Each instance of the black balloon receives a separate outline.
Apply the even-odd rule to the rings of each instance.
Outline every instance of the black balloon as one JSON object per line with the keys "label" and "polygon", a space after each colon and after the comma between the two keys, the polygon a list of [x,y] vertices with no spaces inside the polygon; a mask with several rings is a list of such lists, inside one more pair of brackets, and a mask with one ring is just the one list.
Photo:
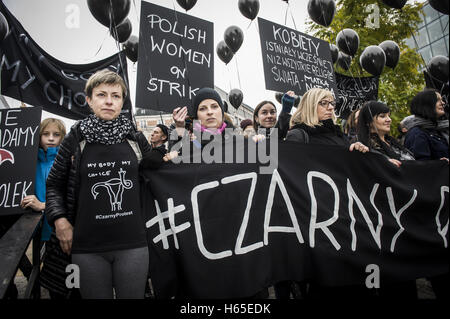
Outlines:
{"label": "black balloon", "polygon": [[251,20],[255,19],[258,14],[260,6],[259,0],[239,0],[238,6],[241,13],[247,18]]}
{"label": "black balloon", "polygon": [[334,0],[309,0],[307,8],[310,18],[315,22],[327,28],[331,23],[334,17],[336,10],[336,5]]}
{"label": "black balloon", "polygon": [[335,64],[337,62],[339,54],[339,50],[337,46],[333,44],[330,44],[330,48],[332,60],[332,63]]}
{"label": "black balloon", "polygon": [[243,99],[243,94],[241,90],[237,89],[232,89],[229,93],[228,99],[233,107],[236,109],[237,109],[241,106]]}
{"label": "black balloon", "polygon": [[[87,0],[88,7],[93,16],[102,24],[108,27],[113,26],[117,26],[124,21],[128,14],[130,10],[130,0]],[[112,15],[113,21],[110,20]]]}
{"label": "black balloon", "polygon": [[197,1],[198,0],[177,0],[178,4],[182,7],[187,11],[193,8],[195,5]]}
{"label": "black balloon", "polygon": [[223,40],[218,43],[216,48],[216,52],[220,59],[226,64],[227,64],[230,62],[234,55],[232,51]]}
{"label": "black balloon", "polygon": [[449,1],[447,0],[430,0],[428,1],[431,6],[432,7],[436,10],[444,14],[449,15]]}
{"label": "black balloon", "polygon": [[342,68],[345,70],[349,70],[352,61],[352,57],[342,52],[339,52],[338,55],[337,64]]}
{"label": "black balloon", "polygon": [[123,48],[125,51],[126,56],[133,62],[137,62],[138,58],[138,48],[139,40],[137,36],[133,35],[131,35],[127,41],[123,44]]}
{"label": "black balloon", "polygon": [[359,38],[358,34],[352,29],[342,29],[338,34],[336,40],[337,47],[344,53],[353,57],[356,53],[358,49],[360,41]]}
{"label": "black balloon", "polygon": [[0,11],[0,43],[5,38],[9,31],[9,28],[8,23],[6,19],[2,13]]}
{"label": "black balloon", "polygon": [[225,42],[230,49],[235,53],[238,51],[241,46],[243,42],[244,35],[241,29],[237,26],[230,26],[225,30],[224,37]]}
{"label": "black balloon", "polygon": [[110,31],[112,35],[118,42],[122,43],[126,41],[130,36],[132,32],[132,26],[131,22],[127,17],[125,20],[114,29]]}
{"label": "black balloon", "polygon": [[407,0],[382,0],[385,4],[393,8],[400,9],[402,9],[405,4],[406,4]]}
{"label": "black balloon", "polygon": [[442,82],[447,82],[449,79],[449,58],[444,56],[434,56],[429,62],[427,66],[427,69],[429,73],[433,78],[438,80]]}
{"label": "black balloon", "polygon": [[393,69],[395,68],[399,61],[400,55],[400,49],[396,42],[389,40],[379,43],[379,47],[385,52],[386,58],[386,66],[387,66]]}
{"label": "black balloon", "polygon": [[383,50],[378,46],[372,45],[365,48],[360,57],[360,64],[362,68],[372,75],[377,76],[381,74],[384,68],[386,61],[386,56]]}

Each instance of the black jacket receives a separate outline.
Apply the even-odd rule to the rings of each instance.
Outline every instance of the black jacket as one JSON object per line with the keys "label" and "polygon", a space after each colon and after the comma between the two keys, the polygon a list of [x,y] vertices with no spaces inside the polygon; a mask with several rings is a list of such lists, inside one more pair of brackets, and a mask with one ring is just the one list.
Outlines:
{"label": "black jacket", "polygon": [[[65,217],[73,226],[75,223],[79,185],[79,169],[82,152],[82,148],[85,141],[83,137],[79,126],[80,122],[77,122],[72,128],[68,135],[64,139],[61,144],[53,165],[49,173],[46,185],[46,205],[45,214],[50,225],[54,228],[54,223],[57,218]],[[133,131],[126,136],[126,138],[136,153],[137,151],[134,147],[138,147],[143,160],[140,163],[140,168],[157,168],[162,164],[164,154],[159,149],[152,149],[146,138],[141,132]]]}
{"label": "black jacket", "polygon": [[310,143],[313,144],[336,145],[344,146],[349,147],[350,143],[347,137],[343,133],[338,125],[336,125],[330,120],[326,120],[322,122],[322,125],[317,125],[313,127],[304,124],[304,123],[295,125],[287,134],[286,141],[292,141],[301,143],[306,144]]}

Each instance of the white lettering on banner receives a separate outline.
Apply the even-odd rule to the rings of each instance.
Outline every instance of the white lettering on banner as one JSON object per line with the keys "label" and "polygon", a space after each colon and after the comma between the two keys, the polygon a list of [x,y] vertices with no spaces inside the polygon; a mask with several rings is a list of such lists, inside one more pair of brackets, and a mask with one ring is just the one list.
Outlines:
{"label": "white lettering on banner", "polygon": [[[298,241],[301,243],[305,243],[301,233],[297,218],[292,204],[281,177],[276,169],[275,169],[273,173],[269,189],[268,199],[266,204],[264,226],[264,244],[267,245],[269,244],[268,237],[269,232],[296,233]],[[277,226],[269,226],[275,191],[277,184],[280,190],[287,207],[289,215],[293,225],[293,227]]]}
{"label": "white lettering on banner", "polygon": [[170,42],[166,43],[166,39],[163,39],[162,42],[158,43],[155,41],[153,36],[150,37],[151,43],[151,48],[152,52],[158,51],[162,55],[166,54],[170,56],[174,56],[180,58],[187,58],[187,62],[192,62],[196,64],[202,65],[206,64],[209,69],[211,66],[211,55],[209,52],[207,55],[201,52],[190,49],[186,49],[181,45]]}
{"label": "white lettering on banner", "polygon": [[180,37],[196,41],[196,42],[206,44],[206,31],[190,27],[186,25],[182,28],[182,33],[177,32],[178,21],[176,21],[172,24],[169,20],[162,18],[155,14],[151,14],[146,16],[152,29],[156,26],[164,33],[171,33]]}
{"label": "white lettering on banner", "polygon": [[417,196],[417,190],[414,189],[413,195],[408,203],[400,209],[401,210],[396,211],[394,199],[391,187],[387,187],[386,190],[389,205],[391,212],[399,226],[399,230],[393,237],[391,243],[390,252],[394,252],[396,242],[401,233],[405,230],[404,229],[400,222],[400,219],[402,214],[408,207],[412,205]]}
{"label": "white lettering on banner", "polygon": [[304,51],[311,52],[314,54],[319,55],[318,51],[320,46],[320,42],[315,43],[312,39],[303,36],[294,32],[295,31],[290,31],[286,29],[280,30],[282,29],[273,25],[273,35],[274,39],[282,42],[287,45],[290,45],[295,48],[299,48]]}
{"label": "white lettering on banner", "polygon": [[380,250],[381,248],[381,231],[383,223],[381,214],[375,206],[373,200],[378,189],[379,185],[378,183],[375,184],[372,191],[370,196],[370,200],[372,204],[377,212],[378,216],[378,224],[376,230],[375,230],[372,222],[368,215],[368,214],[362,203],[358,197],[351,184],[349,179],[347,179],[347,192],[349,200],[348,203],[349,214],[351,219],[350,229],[352,234],[352,242],[351,247],[354,252],[356,249],[357,238],[355,230],[355,226],[356,220],[353,213],[353,202],[355,201],[376,243]]}
{"label": "white lettering on banner", "polygon": [[[323,173],[315,171],[311,171],[307,173],[307,178],[308,188],[310,193],[311,199],[311,217],[309,230],[310,248],[315,246],[315,229],[321,229],[328,238],[335,248],[336,250],[340,250],[341,247],[334,236],[328,228],[328,226],[332,225],[338,218],[339,208],[339,200],[340,200],[338,188],[332,179],[327,175]],[[331,187],[333,189],[335,198],[334,202],[334,206],[333,217],[325,221],[317,223],[317,201],[314,192],[312,179],[314,177],[319,178],[328,183]]]}
{"label": "white lettering on banner", "polygon": [[[192,225],[188,222],[178,226],[175,226],[175,214],[179,213],[185,210],[185,206],[183,205],[174,206],[172,198],[168,198],[168,210],[162,213],[157,201],[155,199],[155,203],[157,215],[145,224],[148,229],[158,222],[160,234],[153,239],[153,243],[157,243],[162,240],[164,250],[169,248],[167,237],[171,235],[174,236],[175,246],[178,250],[178,241],[176,238],[176,234],[185,230],[189,228]],[[170,229],[165,229],[164,220],[169,217]]]}
{"label": "white lettering on banner", "polygon": [[[255,199],[254,197],[258,179],[258,174],[253,172],[238,174],[223,178],[219,181],[206,182],[193,187],[190,198],[191,202],[196,239],[199,250],[206,259],[215,260],[233,256],[233,250],[229,249],[217,252],[211,252],[206,247],[200,214],[199,194],[204,191],[209,190],[213,192],[219,190],[213,190],[222,184],[226,185],[247,180],[251,181],[245,209],[235,243],[234,254],[239,256],[269,245],[269,233],[295,233],[299,243],[304,245],[304,240],[297,217],[301,215],[296,213],[283,181],[277,169],[274,169],[272,175],[268,191],[264,215],[263,234],[263,240],[244,246],[243,245],[251,218],[251,209]],[[315,248],[315,240],[316,230],[319,229],[324,233],[336,250],[340,250],[341,246],[329,228],[333,224],[339,219],[340,194],[337,186],[331,177],[324,173],[310,170],[307,174],[307,182],[311,203],[311,212],[309,224],[309,243],[311,248]],[[382,214],[375,204],[375,198],[380,185],[376,182],[372,188],[369,198],[371,205],[376,213],[378,222],[376,227],[369,216],[369,212],[354,190],[351,181],[347,178],[346,189],[348,201],[347,206],[351,222],[349,226],[352,240],[350,249],[355,252],[357,248],[357,235],[355,229],[356,219],[354,211],[355,202],[363,218],[357,221],[366,224],[374,241],[379,249],[382,249],[381,234],[384,223]],[[177,234],[191,227],[191,223],[187,222],[177,226],[175,222],[176,214],[185,211],[185,204],[174,206],[174,199],[170,197],[167,201],[167,211],[161,212],[159,204],[155,199],[156,215],[145,224],[148,229],[158,223],[159,227],[159,234],[152,239],[154,243],[162,242],[164,249],[169,249],[168,236],[173,236],[176,249],[180,249]],[[314,187],[314,178],[320,179],[328,184],[334,192],[333,216],[325,221],[317,222],[318,205]],[[414,189],[413,194],[409,201],[397,211],[395,205],[392,187],[386,187],[387,200],[392,214],[400,229],[391,239],[390,251],[394,252],[396,241],[404,229],[400,222],[401,216],[414,202],[417,197],[417,190]],[[277,185],[282,196],[292,223],[291,227],[270,225],[275,194]],[[436,216],[437,232],[444,240],[444,246],[448,247],[446,237],[449,225],[449,219],[442,228],[440,215],[445,203],[445,193],[449,192],[449,186],[442,186],[440,195],[441,201]],[[164,222],[167,218],[171,227],[166,230]]]}
{"label": "white lettering on banner", "polygon": [[29,127],[17,127],[13,129],[6,129],[0,130],[0,147],[5,148],[17,147],[21,146],[25,147],[34,145],[34,136],[36,133],[39,126],[33,127],[35,128]]}
{"label": "white lettering on banner", "polygon": [[442,228],[440,218],[440,213],[443,207],[445,201],[445,197],[444,192],[449,193],[449,187],[447,186],[441,186],[441,202],[435,218],[437,227],[437,230],[439,234],[443,239],[444,243],[444,247],[447,248],[447,241],[446,236],[448,231],[449,225],[449,219],[447,219],[447,221],[446,225]]}
{"label": "white lettering on banner", "polygon": [[27,196],[27,193],[33,183],[34,182],[30,182],[25,181],[23,182],[10,183],[0,184],[0,207],[6,208],[17,207],[19,206],[22,199]]}
{"label": "white lettering on banner", "polygon": [[181,97],[186,97],[188,96],[190,100],[195,96],[199,88],[194,88],[190,86],[186,86],[185,84],[181,84],[177,82],[173,82],[166,80],[153,77],[149,80],[147,89],[152,92],[158,91],[157,92],[171,95],[177,95]]}
{"label": "white lettering on banner", "polygon": [[219,186],[219,182],[213,181],[196,186],[192,191],[191,196],[192,207],[194,222],[195,229],[197,241],[198,246],[201,252],[206,258],[214,260],[215,259],[219,259],[231,256],[233,251],[228,250],[216,253],[212,253],[207,250],[205,246],[203,241],[203,237],[200,220],[198,200],[198,193],[208,189],[214,188]]}
{"label": "white lettering on banner", "polygon": [[263,247],[263,242],[254,243],[245,247],[241,247],[243,242],[249,219],[251,205],[252,203],[256,185],[257,178],[257,174],[254,172],[251,173],[234,175],[234,176],[223,178],[221,181],[222,184],[227,184],[247,179],[251,179],[251,185],[248,197],[246,208],[244,214],[243,220],[240,228],[236,242],[235,250],[235,254],[244,254],[256,249]]}
{"label": "white lettering on banner", "polygon": [[0,65],[0,70],[3,70],[3,68],[5,65],[7,70],[11,70],[13,67],[14,69],[11,79],[11,82],[15,82],[17,78],[21,62],[20,60],[15,61],[15,62],[10,65],[5,55],[3,55],[2,58]]}

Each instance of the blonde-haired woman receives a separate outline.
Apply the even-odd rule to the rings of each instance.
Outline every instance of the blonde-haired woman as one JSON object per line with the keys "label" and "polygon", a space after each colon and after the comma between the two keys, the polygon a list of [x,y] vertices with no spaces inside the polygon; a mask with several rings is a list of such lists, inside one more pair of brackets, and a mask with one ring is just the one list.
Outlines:
{"label": "blonde-haired woman", "polygon": [[327,90],[318,88],[312,88],[303,95],[298,108],[292,116],[290,123],[290,129],[286,137],[286,141],[293,141],[305,144],[311,143],[312,144],[339,145],[349,147],[350,151],[356,150],[365,153],[369,151],[368,147],[359,142],[351,144],[348,139],[341,130],[340,126],[336,125],[336,117],[334,111],[336,103],[334,98],[331,92]]}

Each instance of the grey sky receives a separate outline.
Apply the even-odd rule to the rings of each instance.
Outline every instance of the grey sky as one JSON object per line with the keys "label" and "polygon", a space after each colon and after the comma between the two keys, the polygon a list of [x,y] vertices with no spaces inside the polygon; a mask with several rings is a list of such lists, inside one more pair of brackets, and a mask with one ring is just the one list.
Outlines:
{"label": "grey sky", "polygon": [[[102,59],[118,52],[119,48],[104,26],[97,22],[88,9],[86,0],[3,0],[5,4],[22,24],[32,37],[43,49],[56,58],[66,63],[83,64]],[[260,45],[256,18],[249,27],[250,21],[241,14],[238,8],[238,0],[198,0],[196,5],[187,13],[214,23],[214,41],[215,45],[223,39],[223,33],[228,26],[235,25],[239,26],[244,32],[244,41],[242,46],[228,66],[227,66],[215,55],[215,85],[227,91],[233,88],[239,88],[243,91],[245,103],[253,107],[261,101],[266,99],[275,101],[274,92],[265,90],[264,77]],[[306,32],[305,24],[308,18],[307,7],[308,0],[300,0],[290,1],[289,7],[283,0],[260,0],[260,10],[258,16],[277,23],[286,25],[301,32]],[[140,0],[131,0],[131,9],[128,17],[132,23],[134,35],[139,36]],[[129,66],[128,73],[130,80],[131,98],[134,105],[135,96],[137,64],[128,61]],[[150,2],[173,9],[184,12],[175,0],[151,0]],[[76,19],[71,19],[79,8],[79,26]]]}

